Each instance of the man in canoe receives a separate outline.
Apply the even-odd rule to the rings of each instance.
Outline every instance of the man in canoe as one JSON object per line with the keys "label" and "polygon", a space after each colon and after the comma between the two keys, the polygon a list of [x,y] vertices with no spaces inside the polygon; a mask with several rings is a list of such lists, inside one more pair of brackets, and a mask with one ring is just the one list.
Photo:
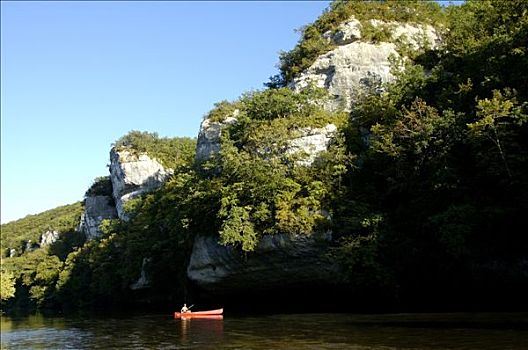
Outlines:
{"label": "man in canoe", "polygon": [[189,312],[189,307],[188,309],[185,303],[184,303],[183,307],[181,309],[181,313],[185,313]]}

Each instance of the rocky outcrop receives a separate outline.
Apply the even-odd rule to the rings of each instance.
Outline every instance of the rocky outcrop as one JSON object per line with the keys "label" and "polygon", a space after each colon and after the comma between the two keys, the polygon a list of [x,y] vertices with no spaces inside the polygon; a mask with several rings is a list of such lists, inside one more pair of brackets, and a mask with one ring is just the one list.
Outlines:
{"label": "rocky outcrop", "polygon": [[290,154],[301,153],[304,155],[297,162],[297,164],[305,166],[310,166],[316,159],[320,153],[327,150],[330,143],[334,137],[337,130],[336,124],[329,124],[323,128],[303,128],[299,130],[301,136],[297,138],[290,140],[286,153]]}
{"label": "rocky outcrop", "polygon": [[356,42],[339,47],[319,57],[308,70],[295,79],[291,86],[295,89],[301,89],[313,83],[317,86],[328,89],[330,95],[336,98],[329,106],[329,109],[336,109],[340,108],[349,109],[357,93],[372,83],[368,80],[384,83],[391,80],[389,56],[397,54],[395,44],[389,43],[374,44],[359,42]]}
{"label": "rocky outcrop", "polygon": [[197,141],[196,154],[196,161],[205,161],[209,159],[220,151],[220,139],[222,130],[231,125],[236,124],[237,121],[238,109],[232,116],[228,116],[221,121],[213,121],[207,118],[202,121]]}
{"label": "rocky outcrop", "polygon": [[40,244],[41,247],[48,246],[56,242],[59,238],[59,232],[53,230],[53,231],[48,230],[41,235]]}
{"label": "rocky outcrop", "polygon": [[348,21],[340,24],[335,32],[329,31],[323,34],[323,38],[325,38],[328,42],[332,42],[337,45],[345,45],[358,40],[361,39],[361,22],[354,18],[352,18]]}
{"label": "rocky outcrop", "polygon": [[[331,240],[331,232],[310,235],[269,235],[262,238],[253,253],[244,256],[235,247],[221,246],[215,237],[196,236],[187,272],[188,278],[206,290],[216,293],[231,293],[268,290],[302,286],[331,285],[343,280],[339,268],[329,256]],[[436,30],[430,26],[371,20],[363,23],[372,31],[389,29],[391,34],[387,41],[376,43],[366,40],[362,32],[366,28],[357,20],[353,18],[339,26],[336,31],[325,33],[323,37],[336,46],[333,50],[317,58],[312,66],[289,83],[289,87],[298,91],[312,84],[326,89],[336,98],[326,107],[332,110],[342,108],[349,110],[361,91],[382,91],[382,84],[393,79],[391,72],[391,56],[397,56],[406,49],[419,49],[427,46],[433,48],[439,44]],[[322,128],[305,128],[297,130],[299,135],[289,141],[284,151],[288,154],[304,154],[296,164],[310,166],[317,158],[318,154],[326,150],[336,135],[337,126],[330,124]],[[237,122],[236,116],[230,116],[221,121],[204,120],[201,126],[197,149],[197,159],[204,160],[219,152],[221,132],[227,126]],[[364,135],[366,143],[369,135]]]}
{"label": "rocky outcrop", "polygon": [[32,242],[32,240],[25,241],[24,252],[30,252],[35,250],[41,247],[38,245],[40,244]]}
{"label": "rocky outcrop", "polygon": [[138,290],[150,287],[150,281],[147,275],[146,269],[146,265],[150,262],[150,258],[143,258],[142,263],[140,274],[140,276],[137,281],[130,285],[130,289],[133,290]]}
{"label": "rocky outcrop", "polygon": [[381,20],[373,19],[365,21],[365,26],[361,24],[361,22],[352,17],[348,21],[341,23],[335,31],[329,31],[323,34],[323,38],[336,45],[341,46],[360,40],[365,36],[361,34],[367,25],[376,30],[386,29],[390,35],[389,42],[397,42],[410,45],[413,49],[419,49],[426,46],[433,49],[439,46],[441,41],[438,32],[433,26],[414,23],[402,23],[394,21],[385,22]]}
{"label": "rocky outcrop", "polygon": [[435,49],[440,46],[441,42],[440,34],[433,26],[413,23],[386,22],[374,19],[369,21],[370,25],[376,28],[385,26],[389,29],[391,37],[389,41],[399,43],[406,45],[410,45],[412,49],[418,50],[424,48]]}
{"label": "rocky outcrop", "polygon": [[335,32],[327,32],[323,36],[327,40],[338,46],[329,52],[317,58],[315,62],[304,72],[288,84],[292,89],[299,90],[311,84],[328,89],[330,95],[336,98],[327,108],[331,109],[343,108],[349,110],[359,92],[365,89],[379,88],[381,84],[392,80],[390,56],[399,57],[398,46],[406,46],[415,49],[426,46],[433,48],[439,45],[440,41],[437,31],[431,25],[408,24],[371,20],[366,23],[375,29],[385,27],[392,33],[389,42],[372,43],[362,39],[362,24],[354,18],[342,24]]}
{"label": "rocky outcrop", "polygon": [[118,217],[123,220],[129,220],[123,207],[125,202],[146,192],[152,191],[162,185],[169,177],[173,173],[172,169],[166,169],[155,159],[150,158],[147,154],[136,154],[127,150],[122,150],[118,151],[113,148],[110,153],[110,176],[112,184],[112,189]]}
{"label": "rocky outcrop", "polygon": [[[354,17],[341,24],[336,30],[322,34],[324,39],[338,47],[321,56],[305,71],[287,85],[291,88],[298,91],[312,84],[327,89],[331,96],[335,97],[326,107],[330,110],[344,109],[349,110],[360,92],[365,91],[382,91],[382,84],[390,81],[394,78],[391,72],[391,56],[399,57],[398,47],[407,47],[414,50],[426,47],[435,48],[440,44],[439,35],[433,26],[427,25],[392,22],[385,22],[378,20],[367,20],[364,25]],[[197,143],[196,158],[199,161],[207,160],[220,151],[220,139],[223,128],[237,123],[238,109],[231,115],[226,115],[221,121],[205,118],[201,124]],[[300,130],[305,134],[291,142],[292,147],[286,152],[291,153],[302,151],[307,152],[307,159],[297,163],[310,166],[318,153],[326,149],[335,130],[325,128]],[[376,30],[387,30],[391,33],[386,42],[375,43],[367,41],[362,34],[365,25]]]}
{"label": "rocky outcrop", "polygon": [[223,246],[217,242],[217,238],[200,236],[196,237],[187,272],[188,277],[202,288],[216,293],[233,292],[239,292],[251,290],[262,290],[318,284],[318,285],[333,284],[340,280],[340,271],[329,256],[328,251],[332,236],[330,232],[307,235],[289,235],[281,234],[264,236],[258,244],[254,252],[246,256],[242,254],[236,248]]}
{"label": "rocky outcrop", "polygon": [[117,212],[114,203],[113,198],[109,196],[88,196],[85,200],[85,210],[82,216],[81,215],[80,231],[84,233],[87,240],[97,239],[101,236],[100,226],[103,220],[108,219],[113,219],[117,218]]}
{"label": "rocky outcrop", "polygon": [[[311,165],[315,160],[320,152],[327,150],[329,144],[337,131],[337,127],[333,124],[329,124],[322,128],[302,128],[296,131],[301,135],[289,141],[287,147],[284,151],[288,154],[302,153],[303,157],[296,164],[307,166]],[[234,117],[228,117],[220,122],[207,119],[202,122],[198,139],[196,158],[199,161],[204,161],[209,159],[220,152],[220,139],[222,130],[227,127],[236,123],[237,119]],[[260,152],[264,154],[267,152]]]}

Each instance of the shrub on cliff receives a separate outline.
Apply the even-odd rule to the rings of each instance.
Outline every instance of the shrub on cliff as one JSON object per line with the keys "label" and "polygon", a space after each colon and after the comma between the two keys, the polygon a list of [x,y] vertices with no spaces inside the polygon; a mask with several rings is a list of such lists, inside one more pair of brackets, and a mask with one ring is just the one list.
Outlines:
{"label": "shrub on cliff", "polygon": [[112,185],[111,180],[109,176],[101,176],[103,177],[98,177],[94,179],[93,183],[90,187],[85,193],[85,197],[94,196],[111,196],[112,194]]}
{"label": "shrub on cliff", "polygon": [[250,92],[243,95],[237,102],[239,113],[237,117],[239,122],[222,132],[221,153],[215,167],[221,170],[214,174],[212,179],[218,188],[214,197],[218,202],[216,214],[219,224],[218,229],[221,244],[238,246],[245,251],[253,251],[262,235],[278,233],[309,234],[328,225],[328,219],[323,213],[333,194],[339,177],[346,167],[346,156],[343,151],[342,139],[336,133],[334,141],[329,150],[320,154],[317,161],[310,166],[303,166],[298,163],[306,155],[287,151],[291,141],[303,135],[301,130],[310,130],[324,127],[331,123],[339,127],[345,124],[347,117],[345,113],[325,111],[324,106],[328,98],[325,90],[311,86],[299,92],[284,88]]}
{"label": "shrub on cliff", "polygon": [[127,150],[136,154],[146,153],[151,157],[159,160],[163,166],[173,169],[190,164],[194,157],[196,143],[196,139],[185,137],[177,137],[173,138],[161,137],[156,133],[136,131],[131,131],[123,136],[112,145],[117,150]]}

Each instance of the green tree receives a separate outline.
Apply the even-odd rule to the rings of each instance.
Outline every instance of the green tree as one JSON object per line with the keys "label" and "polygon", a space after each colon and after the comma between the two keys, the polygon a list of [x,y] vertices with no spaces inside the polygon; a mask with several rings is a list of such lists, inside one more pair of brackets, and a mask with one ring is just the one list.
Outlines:
{"label": "green tree", "polygon": [[493,90],[493,98],[479,100],[477,104],[477,121],[467,124],[471,134],[474,138],[484,138],[490,141],[500,156],[505,170],[509,178],[512,178],[512,172],[509,166],[506,141],[512,137],[512,129],[521,126],[528,121],[528,114],[522,112],[528,105],[526,102],[522,105],[519,104],[511,90],[506,90],[504,94],[497,90]]}
{"label": "green tree", "polygon": [[3,302],[8,300],[14,297],[16,289],[15,288],[16,279],[13,273],[9,271],[4,271],[6,270],[2,269],[0,275],[0,289],[1,301]]}
{"label": "green tree", "polygon": [[109,176],[102,176],[96,178],[93,183],[90,187],[85,193],[85,197],[92,196],[111,196],[112,194],[112,186],[111,181]]}

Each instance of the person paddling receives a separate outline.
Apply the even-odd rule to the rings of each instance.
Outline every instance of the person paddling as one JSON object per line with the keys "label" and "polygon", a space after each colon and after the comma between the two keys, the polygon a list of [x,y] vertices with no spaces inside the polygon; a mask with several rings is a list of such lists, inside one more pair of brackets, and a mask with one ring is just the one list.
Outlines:
{"label": "person paddling", "polygon": [[189,307],[186,306],[186,303],[184,303],[183,307],[181,309],[181,313],[186,313],[190,312],[190,308],[195,305],[192,305]]}

